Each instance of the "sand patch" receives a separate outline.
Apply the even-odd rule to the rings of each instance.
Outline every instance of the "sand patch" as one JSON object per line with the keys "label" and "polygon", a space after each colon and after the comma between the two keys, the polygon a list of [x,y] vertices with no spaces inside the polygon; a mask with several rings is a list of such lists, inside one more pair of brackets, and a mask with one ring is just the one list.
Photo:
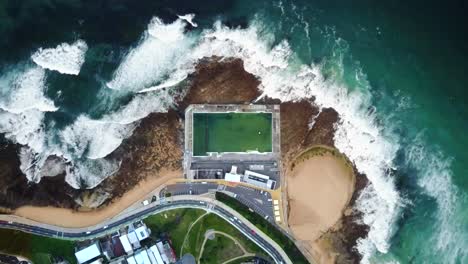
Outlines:
{"label": "sand patch", "polygon": [[21,216],[38,222],[65,227],[85,227],[97,224],[115,216],[133,204],[143,199],[154,190],[160,186],[173,179],[180,178],[182,177],[182,171],[178,170],[162,170],[157,174],[161,176],[147,177],[121,197],[116,199],[104,208],[91,211],[82,212],[69,209],[50,207],[23,206],[14,211],[14,215]]}
{"label": "sand patch", "polygon": [[[316,147],[301,154],[295,161],[288,172],[287,179],[287,183],[288,205],[289,209],[288,222],[291,229],[297,239],[306,243],[313,253],[323,252],[325,247],[322,245],[313,244],[320,236],[336,224],[341,217],[343,212],[350,200],[354,191],[355,179],[352,169],[341,155],[332,149]],[[329,260],[334,258],[331,256],[324,257],[322,253],[320,259],[324,258]]]}

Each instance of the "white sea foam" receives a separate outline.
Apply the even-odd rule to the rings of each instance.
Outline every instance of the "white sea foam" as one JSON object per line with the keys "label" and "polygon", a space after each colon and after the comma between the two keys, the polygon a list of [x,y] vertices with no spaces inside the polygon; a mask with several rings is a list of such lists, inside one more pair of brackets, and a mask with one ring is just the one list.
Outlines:
{"label": "white sea foam", "polygon": [[10,71],[0,78],[0,85],[2,89],[0,101],[0,108],[11,113],[19,114],[31,109],[36,109],[43,112],[52,112],[58,109],[51,100],[44,95],[46,87],[45,80],[45,70],[39,67],[29,67],[22,72],[18,72],[15,70]]}
{"label": "white sea foam", "polygon": [[54,48],[47,48],[45,49],[41,48],[32,55],[31,58],[35,63],[45,69],[53,70],[65,74],[78,75],[83,64],[85,60],[85,54],[88,49],[86,42],[82,40],[78,40],[71,44],[63,43]]}
{"label": "white sea foam", "polygon": [[185,15],[178,15],[178,18],[182,19],[186,21],[194,27],[197,27],[198,26],[196,22],[193,21],[194,17],[195,19],[195,14],[187,14]]}
{"label": "white sea foam", "polygon": [[60,132],[61,148],[72,152],[75,157],[85,157],[89,159],[100,159],[105,157],[112,152],[121,144],[123,140],[131,135],[137,123],[135,122],[154,112],[166,112],[172,104],[172,97],[166,92],[160,92],[156,93],[152,93],[137,95],[126,105],[114,112],[106,115],[98,120],[92,119],[85,115],[79,116],[77,120]]}
{"label": "white sea foam", "polygon": [[160,18],[153,18],[148,27],[148,28],[139,44],[126,55],[121,64],[116,71],[113,78],[107,85],[110,88],[120,90],[139,91],[153,86],[164,80],[180,67],[186,57],[193,42],[192,38],[183,33],[186,23],[183,19],[179,19],[169,24],[164,24]]}
{"label": "white sea foam", "polygon": [[66,175],[65,179],[68,184],[77,189],[90,189],[96,186],[103,181],[103,180],[117,172],[120,166],[120,162],[104,159],[84,159],[80,160],[77,160],[70,164],[66,169]]}
{"label": "white sea foam", "polygon": [[463,195],[452,182],[452,168],[451,170],[452,159],[446,158],[437,150],[430,150],[425,147],[423,138],[425,134],[419,133],[406,150],[407,160],[408,165],[413,166],[419,169],[418,175],[420,175],[417,182],[425,191],[425,193],[434,198],[437,204],[437,212],[435,213],[437,220],[434,224],[434,234],[429,242],[435,251],[443,253],[444,263],[465,263],[468,259],[468,241],[466,238],[466,220],[462,214],[456,214],[463,209]]}

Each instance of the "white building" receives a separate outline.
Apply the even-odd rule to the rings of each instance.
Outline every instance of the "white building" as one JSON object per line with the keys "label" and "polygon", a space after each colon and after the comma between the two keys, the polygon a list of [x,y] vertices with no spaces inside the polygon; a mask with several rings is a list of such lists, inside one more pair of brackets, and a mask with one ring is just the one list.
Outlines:
{"label": "white building", "polygon": [[237,174],[230,173],[226,173],[225,176],[225,180],[231,182],[235,182],[237,183],[241,181],[241,175]]}
{"label": "white building", "polygon": [[133,253],[133,250],[128,238],[126,234],[125,234],[121,236],[120,235],[119,239],[126,253],[130,255],[131,254]]}
{"label": "white building", "polygon": [[143,250],[134,255],[135,259],[137,263],[138,264],[152,264],[146,250]]}
{"label": "white building", "polygon": [[274,189],[275,185],[276,185],[276,181],[270,179],[270,177],[259,173],[247,170],[245,170],[244,177],[244,181],[250,184],[266,189]]}
{"label": "white building", "polygon": [[161,256],[161,257],[165,263],[170,263],[169,260],[168,256],[165,253],[164,247],[162,242],[158,242],[156,245],[159,252]]}
{"label": "white building", "polygon": [[139,241],[141,241],[149,237],[150,233],[150,232],[146,226],[144,225],[139,227],[135,230],[135,232]]}
{"label": "white building", "polygon": [[151,246],[149,250],[153,253],[152,254],[154,257],[156,261],[153,263],[160,264],[164,264],[161,254],[158,250],[156,246],[157,245],[152,245],[154,246]]}
{"label": "white building", "polygon": [[80,263],[80,264],[91,260],[101,255],[101,250],[99,247],[98,243],[97,242],[93,244],[76,252],[75,253],[78,263]]}
{"label": "white building", "polygon": [[141,247],[140,242],[139,244],[139,240],[136,233],[134,232],[136,231],[131,231],[133,232],[129,232],[127,235],[129,241],[132,245],[134,249],[137,249]]}
{"label": "white building", "polygon": [[137,264],[136,260],[135,260],[134,256],[130,256],[126,258],[127,263],[130,264]]}

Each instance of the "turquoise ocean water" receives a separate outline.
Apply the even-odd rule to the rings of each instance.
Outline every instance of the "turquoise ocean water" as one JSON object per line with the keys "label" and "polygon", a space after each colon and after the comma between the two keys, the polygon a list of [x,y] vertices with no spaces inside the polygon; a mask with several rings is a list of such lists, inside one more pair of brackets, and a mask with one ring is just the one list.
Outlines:
{"label": "turquoise ocean water", "polygon": [[[372,186],[360,197],[357,209],[365,212],[363,221],[371,227],[369,237],[359,242],[358,250],[364,256],[363,263],[468,263],[468,153],[465,149],[468,144],[467,67],[468,52],[467,5],[462,1],[441,2],[435,1],[265,1],[226,1],[222,3],[203,1],[4,1],[0,2],[0,109],[0,132],[5,133],[9,139],[25,145],[21,153],[23,168],[32,181],[39,180],[48,155],[61,155],[71,162],[65,165],[51,164],[67,172],[67,181],[76,187],[92,187],[118,168],[118,162],[105,157],[131,134],[134,122],[151,112],[166,111],[171,106],[173,89],[184,80],[198,58],[211,55],[236,56],[245,59],[247,70],[262,79],[264,94],[285,99],[295,99],[315,95],[320,106],[331,106],[338,110],[343,118],[335,140],[339,149],[347,154],[370,179]],[[192,24],[185,20],[177,16],[194,13]]]}

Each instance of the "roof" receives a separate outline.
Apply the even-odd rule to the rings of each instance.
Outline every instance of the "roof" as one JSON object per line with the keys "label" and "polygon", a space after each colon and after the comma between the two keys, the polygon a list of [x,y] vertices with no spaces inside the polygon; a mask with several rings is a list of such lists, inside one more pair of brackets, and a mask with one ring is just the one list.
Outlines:
{"label": "roof", "polygon": [[138,228],[135,231],[135,232],[137,236],[140,241],[145,239],[149,237],[149,233],[147,228],[146,226],[142,226]]}
{"label": "roof", "polygon": [[164,264],[162,257],[160,253],[155,245],[154,245],[150,247],[150,251],[151,251],[156,261],[155,263],[160,264]]}
{"label": "roof", "polygon": [[98,259],[94,261],[89,264],[102,264],[103,263],[102,259]]}
{"label": "roof", "polygon": [[259,173],[247,170],[246,169],[244,174],[247,176],[252,176],[260,178],[267,180],[270,178],[270,177]]}
{"label": "roof", "polygon": [[97,243],[95,243],[77,252],[75,252],[75,255],[77,259],[78,263],[83,263],[88,261],[101,255],[101,251]]}
{"label": "roof", "polygon": [[242,176],[238,174],[226,173],[225,176],[225,180],[231,182],[240,182],[240,176]]}
{"label": "roof", "polygon": [[135,259],[138,264],[152,264],[150,260],[146,251],[147,250],[143,250],[138,253],[134,255]]}
{"label": "roof", "polygon": [[128,256],[130,257],[126,257],[128,258],[126,259],[128,264],[137,264],[136,260],[135,259],[133,256]]}
{"label": "roof", "polygon": [[142,254],[144,262],[144,264],[152,264],[152,263],[148,255],[148,252],[145,250],[144,250],[139,254]]}
{"label": "roof", "polygon": [[131,243],[133,244],[138,242],[139,241],[137,236],[135,232],[131,232],[127,234],[128,238],[130,242]]}
{"label": "roof", "polygon": [[165,263],[169,263],[169,259],[167,255],[165,253],[163,244],[161,241],[156,244],[158,251],[159,251],[162,258]]}
{"label": "roof", "polygon": [[123,234],[125,235],[120,236],[119,239],[121,242],[124,249],[126,253],[128,253],[132,251],[132,248],[128,239],[127,235]]}

